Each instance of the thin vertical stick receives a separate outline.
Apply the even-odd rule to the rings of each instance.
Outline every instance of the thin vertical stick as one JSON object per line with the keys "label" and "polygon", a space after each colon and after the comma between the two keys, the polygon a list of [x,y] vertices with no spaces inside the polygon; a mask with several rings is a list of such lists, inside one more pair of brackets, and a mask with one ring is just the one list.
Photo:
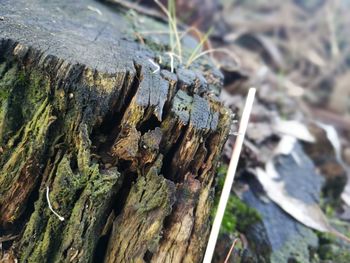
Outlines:
{"label": "thin vertical stick", "polygon": [[213,224],[210,235],[205,254],[204,258],[203,263],[211,263],[212,258],[220,228],[226,207],[230,194],[231,190],[241,151],[247,127],[255,96],[256,88],[250,88],[248,94],[245,106],[243,112],[239,128],[232,155],[228,169],[225,181],[219,203],[216,215]]}
{"label": "thin vertical stick", "polygon": [[224,263],[228,263],[229,261],[229,259],[236,244],[239,239],[237,237],[233,242],[227,255],[225,259]]}

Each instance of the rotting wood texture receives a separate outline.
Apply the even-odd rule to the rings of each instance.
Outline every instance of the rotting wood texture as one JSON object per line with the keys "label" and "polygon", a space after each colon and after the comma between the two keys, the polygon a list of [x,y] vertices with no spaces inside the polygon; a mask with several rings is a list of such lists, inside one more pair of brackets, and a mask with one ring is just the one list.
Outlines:
{"label": "rotting wood texture", "polygon": [[[206,61],[199,61],[188,70],[176,64],[175,73],[171,73],[169,64],[164,57],[160,72],[153,73],[154,67],[148,60],[157,61],[165,44],[155,44],[151,38],[139,43],[133,32],[125,10],[113,10],[95,1],[46,1],[42,0],[16,1],[5,0],[1,2],[0,41],[0,236],[17,236],[3,243],[2,255],[12,255],[23,262],[200,262],[207,240],[216,166],[229,131],[231,114],[219,101],[217,95],[221,85],[221,75]],[[144,16],[144,26],[167,26]],[[62,221],[50,211],[46,194],[49,187],[49,199],[54,210],[66,220]]]}

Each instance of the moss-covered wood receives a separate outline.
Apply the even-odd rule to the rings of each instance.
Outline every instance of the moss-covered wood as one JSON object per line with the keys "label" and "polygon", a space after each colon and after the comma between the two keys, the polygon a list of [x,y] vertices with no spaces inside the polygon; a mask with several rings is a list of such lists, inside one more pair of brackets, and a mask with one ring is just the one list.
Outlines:
{"label": "moss-covered wood", "polygon": [[[217,162],[230,127],[230,112],[221,105],[216,96],[221,84],[221,75],[206,61],[196,61],[189,70],[176,63],[175,72],[170,72],[169,58],[163,51],[167,49],[167,38],[148,36],[141,41],[137,31],[152,27],[167,29],[166,25],[141,15],[130,17],[130,12],[114,9],[94,1],[3,0],[0,9],[0,75],[0,236],[4,241],[1,255],[9,253],[22,262],[199,262],[202,258],[209,231],[209,217],[212,204],[214,178]],[[162,57],[161,70],[156,73],[150,60],[159,62]],[[54,211],[65,219],[61,221],[49,208],[49,200]]]}

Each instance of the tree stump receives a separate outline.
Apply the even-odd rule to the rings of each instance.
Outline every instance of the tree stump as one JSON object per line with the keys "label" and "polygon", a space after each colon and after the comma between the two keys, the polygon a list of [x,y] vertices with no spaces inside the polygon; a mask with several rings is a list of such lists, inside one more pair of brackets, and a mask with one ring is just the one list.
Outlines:
{"label": "tree stump", "polygon": [[[140,36],[141,30],[159,28],[166,30],[167,24],[134,12],[111,7],[92,1],[2,0],[0,11],[0,240],[2,247],[0,258],[24,262],[201,262],[210,228],[209,223],[216,167],[230,128],[231,114],[216,98],[223,82],[220,73],[206,60],[197,61],[188,69],[175,62],[175,73],[171,72],[171,58],[166,55],[168,37],[163,35]],[[191,45],[191,39],[187,37],[183,40],[184,45]],[[159,72],[152,61],[160,64]]]}

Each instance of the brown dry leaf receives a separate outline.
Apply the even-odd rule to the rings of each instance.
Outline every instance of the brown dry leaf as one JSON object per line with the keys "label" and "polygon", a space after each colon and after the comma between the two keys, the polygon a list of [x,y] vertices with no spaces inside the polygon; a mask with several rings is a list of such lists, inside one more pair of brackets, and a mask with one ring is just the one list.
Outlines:
{"label": "brown dry leaf", "polygon": [[342,158],[341,148],[341,144],[340,139],[336,130],[333,126],[324,124],[324,123],[319,122],[315,123],[326,132],[327,139],[329,140],[333,147],[337,160],[340,163],[338,164],[344,167],[344,168],[347,172],[348,180],[344,190],[341,196],[342,200],[349,206],[350,206],[350,170],[345,163]]}
{"label": "brown dry leaf", "polygon": [[326,124],[320,122],[316,122],[316,124],[326,132],[326,134],[327,138],[332,145],[334,149],[336,156],[337,160],[342,163],[343,163],[341,153],[341,144],[340,139],[336,130],[334,127],[334,126]]}
{"label": "brown dry leaf", "polygon": [[349,114],[350,112],[350,71],[349,71],[344,74],[338,77],[337,77],[335,85],[333,89],[333,91],[330,97],[329,108],[332,110],[341,114]]}
{"label": "brown dry leaf", "polygon": [[343,155],[342,153],[344,161],[346,164],[346,165],[350,165],[350,148],[349,146],[345,146],[343,150]]}
{"label": "brown dry leaf", "polygon": [[269,54],[270,57],[275,65],[276,65],[280,68],[284,68],[285,66],[285,62],[282,54],[279,48],[276,43],[271,38],[266,36],[262,34],[254,34],[256,35],[252,35],[256,38],[256,40],[260,42],[261,45],[267,54]]}
{"label": "brown dry leaf", "polygon": [[290,80],[288,79],[284,79],[283,84],[284,88],[285,87],[288,94],[289,95],[293,97],[302,97],[305,93],[305,89],[299,85],[298,85]]}
{"label": "brown dry leaf", "polygon": [[15,256],[13,251],[12,250],[8,251],[6,251],[2,254],[0,249],[0,263],[17,263],[18,261],[18,260]]}
{"label": "brown dry leaf", "polygon": [[319,67],[324,67],[326,66],[326,62],[323,57],[319,55],[319,54],[316,50],[310,49],[305,52],[305,57],[312,63]]}

